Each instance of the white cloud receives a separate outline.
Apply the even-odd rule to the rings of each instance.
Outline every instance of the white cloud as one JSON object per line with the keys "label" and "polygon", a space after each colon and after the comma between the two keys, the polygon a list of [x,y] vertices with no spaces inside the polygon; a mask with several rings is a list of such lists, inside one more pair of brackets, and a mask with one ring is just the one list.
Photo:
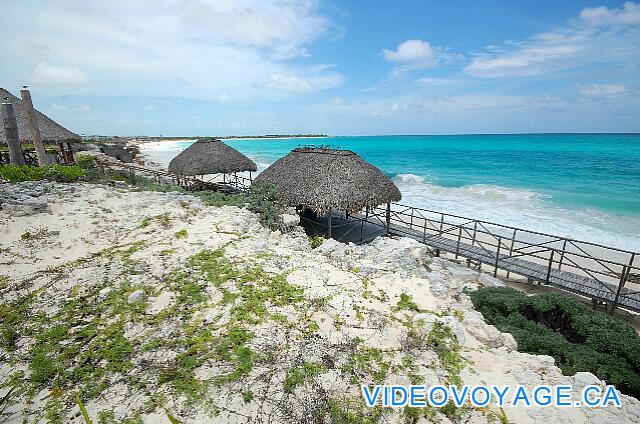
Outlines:
{"label": "white cloud", "polygon": [[408,40],[398,45],[396,50],[383,49],[383,55],[388,60],[394,62],[409,64],[413,66],[427,67],[436,65],[436,53],[428,41],[416,39]]}
{"label": "white cloud", "polygon": [[33,83],[48,85],[71,85],[86,84],[88,81],[88,77],[86,73],[77,67],[71,66],[55,66],[44,62],[40,62],[36,66],[29,78]]}
{"label": "white cloud", "polygon": [[605,97],[618,95],[624,93],[626,90],[626,86],[619,84],[597,84],[593,83],[591,84],[586,84],[578,86],[578,89],[581,94],[587,97]]}
{"label": "white cloud", "polygon": [[380,100],[348,100],[341,98],[334,98],[325,105],[330,108],[334,108],[339,112],[361,113],[369,115],[373,113],[391,113],[421,115],[429,114],[436,115],[447,115],[455,119],[456,114],[463,113],[484,113],[508,110],[524,112],[545,111],[557,111],[567,108],[567,102],[552,96],[513,96],[478,93],[472,94],[449,96],[421,97],[408,97]]}
{"label": "white cloud", "polygon": [[341,76],[336,73],[325,73],[324,74],[308,75],[292,74],[294,73],[287,74],[275,73],[270,76],[268,87],[289,92],[305,93],[312,92],[334,87],[341,85],[343,81]]}
{"label": "white cloud", "polygon": [[144,107],[144,110],[149,111],[155,111],[160,109],[155,105],[153,104],[149,104]]}
{"label": "white cloud", "polygon": [[[316,0],[180,0],[148,1],[112,0],[105,2],[87,2],[79,0],[62,0],[43,4],[37,0],[26,0],[3,5],[0,24],[6,33],[0,46],[0,56],[12,58],[12,66],[3,68],[3,81],[7,86],[29,83],[43,95],[80,94],[88,95],[178,97],[218,101],[225,92],[225,99],[244,100],[274,99],[302,92],[318,91],[341,83],[342,78],[336,70],[311,62],[307,46],[321,37],[329,36],[332,29],[330,20],[321,14]],[[279,84],[272,81],[273,74],[284,80]]]}
{"label": "white cloud", "polygon": [[456,84],[460,82],[460,81],[456,79],[446,78],[426,77],[425,77],[418,79],[418,82],[423,85],[432,86],[442,86]]}
{"label": "white cloud", "polygon": [[57,111],[66,111],[67,109],[68,108],[64,105],[56,104],[55,103],[51,105],[51,109]]}
{"label": "white cloud", "polygon": [[476,55],[465,69],[471,75],[483,77],[517,77],[543,75],[593,64],[606,63],[620,63],[625,64],[637,62],[640,55],[640,10],[639,4],[628,2],[620,9],[610,9],[603,7],[583,9],[578,19],[570,23],[565,27],[550,32],[536,34],[523,41],[505,43],[502,47],[491,46],[485,53]]}
{"label": "white cloud", "polygon": [[581,11],[580,15],[580,19],[592,25],[615,24],[640,24],[640,4],[629,1],[624,3],[623,7],[620,9],[609,9],[606,7],[602,6],[594,8],[586,8]]}

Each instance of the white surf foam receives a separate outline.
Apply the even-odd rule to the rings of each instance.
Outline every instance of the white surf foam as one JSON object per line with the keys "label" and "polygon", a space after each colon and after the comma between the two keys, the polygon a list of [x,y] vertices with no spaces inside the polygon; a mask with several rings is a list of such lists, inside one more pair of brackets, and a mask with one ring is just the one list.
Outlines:
{"label": "white surf foam", "polygon": [[603,244],[636,251],[640,249],[640,219],[632,217],[623,217],[592,209],[569,209],[560,207],[554,204],[549,196],[534,191],[489,185],[473,185],[456,188],[439,186],[429,183],[422,177],[410,174],[402,174],[395,177],[394,181],[403,195],[401,203],[426,209],[479,219],[550,234]]}

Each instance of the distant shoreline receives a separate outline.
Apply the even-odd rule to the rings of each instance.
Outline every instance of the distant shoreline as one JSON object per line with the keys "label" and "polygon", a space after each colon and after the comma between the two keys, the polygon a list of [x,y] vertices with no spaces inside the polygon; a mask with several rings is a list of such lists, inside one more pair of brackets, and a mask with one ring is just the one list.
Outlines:
{"label": "distant shoreline", "polygon": [[330,136],[323,134],[311,134],[275,135],[237,136],[207,136],[185,137],[163,137],[141,136],[100,136],[96,135],[83,137],[83,141],[105,141],[111,139],[122,139],[130,142],[143,144],[144,143],[159,142],[182,141],[193,141],[204,138],[211,138],[223,140],[243,140],[278,139],[305,139],[326,138]]}

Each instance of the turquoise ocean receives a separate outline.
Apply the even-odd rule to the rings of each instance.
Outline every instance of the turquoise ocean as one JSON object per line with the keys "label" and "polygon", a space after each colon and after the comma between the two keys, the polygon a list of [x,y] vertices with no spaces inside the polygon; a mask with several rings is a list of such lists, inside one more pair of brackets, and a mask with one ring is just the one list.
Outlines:
{"label": "turquoise ocean", "polygon": [[[401,190],[404,204],[520,227],[636,251],[640,251],[640,134],[519,134],[513,135],[348,136],[309,139],[241,139],[224,141],[255,160],[260,171],[295,147],[311,145],[353,150],[386,173]],[[143,146],[143,153],[150,159],[165,164],[194,141],[164,141]]]}

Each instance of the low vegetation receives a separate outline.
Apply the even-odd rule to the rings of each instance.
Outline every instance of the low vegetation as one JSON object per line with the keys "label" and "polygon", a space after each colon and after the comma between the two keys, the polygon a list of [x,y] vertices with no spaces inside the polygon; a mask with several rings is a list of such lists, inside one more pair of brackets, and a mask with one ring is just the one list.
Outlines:
{"label": "low vegetation", "polygon": [[11,165],[0,165],[0,179],[12,183],[28,181],[46,180],[50,180],[62,182],[69,182],[76,181],[85,175],[84,171],[79,165],[67,165],[51,164],[39,167]]}
{"label": "low vegetation", "polygon": [[535,354],[549,355],[555,358],[557,364],[566,375],[572,375],[579,371],[588,371],[627,394],[638,398],[640,394],[640,337],[633,328],[613,317],[593,309],[582,303],[559,294],[545,294],[530,296],[510,288],[482,288],[470,294],[475,307],[482,313],[488,323],[495,325],[501,331],[511,333],[518,343],[518,350]]}

